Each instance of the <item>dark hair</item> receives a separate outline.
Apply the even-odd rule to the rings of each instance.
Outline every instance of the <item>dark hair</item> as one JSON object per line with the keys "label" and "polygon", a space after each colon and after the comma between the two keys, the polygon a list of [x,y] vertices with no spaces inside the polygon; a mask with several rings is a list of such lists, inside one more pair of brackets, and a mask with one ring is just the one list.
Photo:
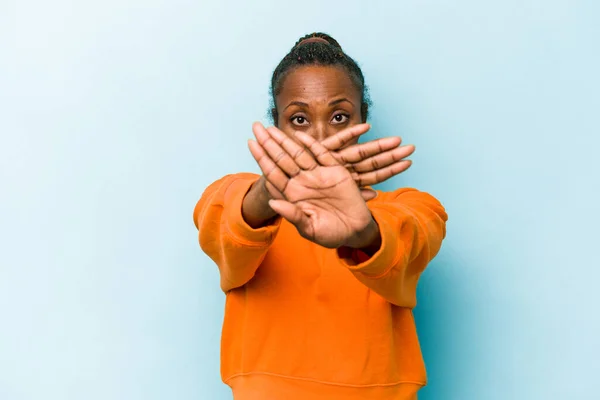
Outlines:
{"label": "dark hair", "polygon": [[[278,117],[278,112],[276,106],[276,96],[282,91],[282,83],[287,73],[298,67],[307,65],[338,66],[345,69],[362,96],[361,103],[361,113],[362,121],[366,122],[368,115],[369,107],[371,104],[368,91],[362,71],[356,62],[343,51],[339,43],[330,36],[324,33],[312,33],[299,39],[290,51],[281,61],[274,71],[271,81],[271,117],[275,125],[277,125]],[[302,43],[305,39],[318,38],[324,39],[327,43],[323,41],[311,41],[307,43]]]}

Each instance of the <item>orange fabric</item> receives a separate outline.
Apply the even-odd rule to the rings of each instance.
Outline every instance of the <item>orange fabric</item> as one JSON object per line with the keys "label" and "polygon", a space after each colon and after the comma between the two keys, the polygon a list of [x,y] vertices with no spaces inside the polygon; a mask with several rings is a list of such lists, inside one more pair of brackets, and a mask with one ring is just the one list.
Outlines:
{"label": "orange fabric", "polygon": [[382,239],[381,249],[371,257],[359,251],[347,251],[323,248],[301,237],[292,225],[280,218],[272,225],[254,230],[246,224],[241,213],[242,199],[259,176],[243,173],[224,177],[207,188],[194,211],[194,220],[198,229],[201,249],[219,266],[222,287],[227,296],[221,346],[221,373],[223,381],[232,388],[235,400],[322,400],[377,398],[381,400],[414,400],[419,388],[426,384],[426,374],[418,340],[412,310],[416,303],[416,286],[420,274],[439,250],[445,234],[446,212],[440,203],[430,195],[413,189],[400,189],[393,192],[381,192],[367,204],[380,228]]}

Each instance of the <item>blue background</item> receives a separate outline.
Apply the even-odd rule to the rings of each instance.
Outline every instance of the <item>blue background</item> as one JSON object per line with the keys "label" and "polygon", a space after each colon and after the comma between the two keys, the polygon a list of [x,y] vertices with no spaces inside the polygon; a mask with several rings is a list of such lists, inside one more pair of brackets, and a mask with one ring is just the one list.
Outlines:
{"label": "blue background", "polygon": [[0,400],[231,399],[219,376],[219,341],[224,299],[219,289],[217,269],[199,249],[191,214],[204,187],[221,176],[235,171],[258,171],[245,146],[253,120],[266,120],[269,78],[274,67],[301,35],[317,30],[330,32],[363,67],[373,98],[372,120],[374,136],[399,135],[417,147],[413,167],[385,187],[414,186],[440,197],[450,216],[447,242],[420,282],[417,321],[430,381],[420,400],[591,399],[596,391],[600,368],[599,219],[600,50],[600,6],[594,1],[314,1],[292,2],[260,0],[252,2],[157,0],[53,1],[0,1]]}

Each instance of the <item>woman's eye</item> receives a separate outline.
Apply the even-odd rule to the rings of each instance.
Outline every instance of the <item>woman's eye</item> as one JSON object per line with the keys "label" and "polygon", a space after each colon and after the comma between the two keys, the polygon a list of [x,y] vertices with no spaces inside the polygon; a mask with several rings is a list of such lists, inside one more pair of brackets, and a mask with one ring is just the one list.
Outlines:
{"label": "woman's eye", "polygon": [[292,123],[298,126],[304,126],[308,124],[308,122],[305,117],[299,116],[297,116],[292,118]]}
{"label": "woman's eye", "polygon": [[332,123],[337,124],[339,124],[347,122],[349,118],[349,116],[345,114],[337,114],[333,117],[332,122]]}

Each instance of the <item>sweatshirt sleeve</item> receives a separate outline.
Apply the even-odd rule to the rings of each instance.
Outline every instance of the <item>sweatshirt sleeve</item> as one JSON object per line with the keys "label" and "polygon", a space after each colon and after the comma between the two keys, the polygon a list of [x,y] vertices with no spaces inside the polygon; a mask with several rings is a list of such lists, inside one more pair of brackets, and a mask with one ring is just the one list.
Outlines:
{"label": "sweatshirt sleeve", "polygon": [[220,271],[220,281],[221,289],[225,292],[242,286],[252,279],[257,269],[263,260],[279,229],[280,218],[274,224],[256,229],[251,228],[242,217],[242,202],[253,183],[260,177],[254,174],[241,173],[226,176],[210,185],[204,192],[196,206],[193,214],[194,222],[199,232],[199,242],[202,249],[217,265]]}
{"label": "sweatshirt sleeve", "polygon": [[379,193],[384,198],[367,203],[378,226],[382,240],[379,250],[370,257],[362,251],[343,248],[336,251],[339,262],[353,273],[357,279],[390,302],[401,307],[413,308],[416,304],[416,288],[419,277],[428,264],[437,254],[446,235],[446,222],[448,218],[444,208],[432,195],[412,189],[400,189],[391,193]]}

